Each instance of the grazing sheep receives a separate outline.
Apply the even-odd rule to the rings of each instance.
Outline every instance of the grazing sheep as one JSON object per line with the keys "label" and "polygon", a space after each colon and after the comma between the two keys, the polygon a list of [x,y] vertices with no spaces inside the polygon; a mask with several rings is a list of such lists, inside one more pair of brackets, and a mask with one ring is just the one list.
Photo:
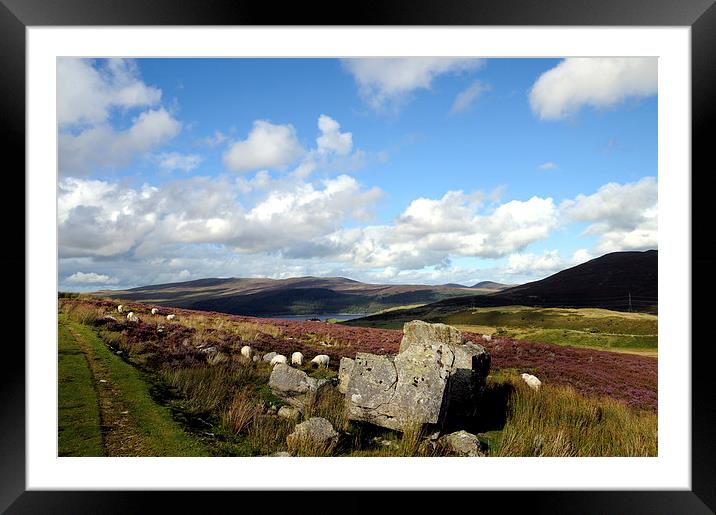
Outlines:
{"label": "grazing sheep", "polygon": [[175,314],[170,314],[166,316],[166,319],[169,320],[174,320],[176,316]]}
{"label": "grazing sheep", "polygon": [[132,312],[129,312],[127,315],[127,320],[130,322],[138,323],[140,321],[139,317]]}
{"label": "grazing sheep", "polygon": [[311,363],[319,367],[328,367],[328,366],[330,359],[328,355],[322,354],[314,357],[311,361]]}
{"label": "grazing sheep", "polygon": [[294,365],[299,366],[303,365],[303,354],[300,352],[293,352],[291,356],[291,364]]}
{"label": "grazing sheep", "polygon": [[117,308],[118,312],[121,313],[123,312],[123,305],[119,305]]}
{"label": "grazing sheep", "polygon": [[530,388],[536,391],[538,391],[541,385],[541,382],[536,376],[525,373],[522,373],[521,376],[522,378],[527,384]]}
{"label": "grazing sheep", "polygon": [[278,354],[272,358],[270,362],[270,364],[272,367],[279,363],[286,364],[287,364],[287,360],[286,356],[279,354]]}
{"label": "grazing sheep", "polygon": [[158,312],[159,311],[158,308],[152,308],[151,310],[151,314],[154,315],[156,315]]}
{"label": "grazing sheep", "polygon": [[134,312],[132,311],[130,311],[126,316],[126,317],[128,320],[132,317],[134,316]]}
{"label": "grazing sheep", "polygon": [[245,358],[251,359],[252,355],[252,351],[251,347],[246,345],[242,347],[240,352],[242,356],[247,357]]}
{"label": "grazing sheep", "polygon": [[492,337],[491,334],[483,334],[482,336],[483,340],[487,341],[491,341]]}

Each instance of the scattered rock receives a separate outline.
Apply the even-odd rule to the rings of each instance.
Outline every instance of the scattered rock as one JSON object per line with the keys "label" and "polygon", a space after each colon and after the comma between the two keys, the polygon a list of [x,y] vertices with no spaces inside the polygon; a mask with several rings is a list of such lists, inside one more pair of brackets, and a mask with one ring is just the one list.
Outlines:
{"label": "scattered rock", "polygon": [[287,403],[292,406],[303,412],[306,406],[311,405],[316,399],[322,387],[328,383],[325,379],[316,379],[309,376],[303,371],[291,367],[286,364],[280,363],[274,366],[269,379],[269,386],[272,392]]}
{"label": "scattered rock", "polygon": [[449,451],[460,456],[479,457],[484,456],[484,454],[480,449],[480,442],[476,435],[475,435],[462,430],[443,436],[441,439],[444,443]]}
{"label": "scattered rock", "polygon": [[278,411],[278,416],[291,420],[296,421],[296,422],[300,419],[301,413],[297,408],[286,406],[282,406]]}
{"label": "scattered rock", "polygon": [[252,358],[252,361],[255,362],[259,362],[260,360],[260,359],[258,355],[254,355]]}
{"label": "scattered rock", "polygon": [[270,352],[266,354],[265,353],[262,359],[264,361],[270,362],[277,354],[276,352]]}
{"label": "scattered rock", "polygon": [[338,442],[339,434],[333,427],[329,421],[321,417],[311,417],[310,419],[295,426],[295,431],[287,436],[287,443],[290,450],[295,449],[300,446],[306,445],[313,449],[326,451],[331,449]]}
{"label": "scattered rock", "polygon": [[353,359],[346,357],[342,357],[340,360],[339,372],[338,373],[339,384],[337,388],[341,393],[346,394],[348,387],[348,382],[355,363]]}
{"label": "scattered rock", "polygon": [[291,455],[289,452],[283,451],[279,451],[269,456],[276,457],[291,457]]}

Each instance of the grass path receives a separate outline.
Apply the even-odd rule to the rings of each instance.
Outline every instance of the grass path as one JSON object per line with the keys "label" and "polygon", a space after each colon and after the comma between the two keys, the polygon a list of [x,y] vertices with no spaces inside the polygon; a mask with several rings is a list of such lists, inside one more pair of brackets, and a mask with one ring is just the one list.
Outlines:
{"label": "grass path", "polygon": [[[197,456],[206,455],[203,447],[173,420],[169,409],[154,402],[150,394],[150,388],[140,372],[111,351],[91,328],[71,321],[61,314],[59,319],[60,349],[59,373],[60,385],[59,456]],[[78,358],[82,354],[84,362],[84,371]],[[97,433],[102,436],[98,442]]]}

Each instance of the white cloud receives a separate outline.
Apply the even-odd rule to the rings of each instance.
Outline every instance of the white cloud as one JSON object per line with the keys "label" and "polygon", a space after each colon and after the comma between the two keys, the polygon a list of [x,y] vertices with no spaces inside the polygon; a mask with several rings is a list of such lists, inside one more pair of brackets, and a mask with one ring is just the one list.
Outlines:
{"label": "white cloud", "polygon": [[317,152],[320,154],[326,154],[330,152],[334,152],[338,155],[346,155],[350,153],[352,149],[352,135],[350,132],[340,133],[340,124],[330,117],[323,114],[319,116],[318,124],[321,134],[317,139]]}
{"label": "white cloud", "polygon": [[76,272],[65,279],[63,283],[78,285],[91,285],[114,284],[119,283],[118,279],[103,274],[99,274],[92,272],[88,273],[80,272]]}
{"label": "white cloud", "polygon": [[586,249],[577,249],[570,258],[563,258],[557,249],[544,251],[542,254],[526,253],[514,253],[509,255],[507,265],[498,272],[498,275],[517,276],[525,280],[533,280],[537,278],[543,278],[563,270],[583,263],[593,258],[590,252]]}
{"label": "white cloud", "polygon": [[98,64],[90,60],[74,58],[57,58],[57,115],[60,126],[72,124],[98,124],[106,121],[112,108],[127,108],[149,106],[159,103],[161,97],[161,90],[147,85],[140,79],[138,67],[134,61],[125,59],[109,59]]}
{"label": "white cloud", "polygon": [[534,84],[529,95],[530,104],[534,113],[541,119],[561,119],[575,114],[585,105],[597,108],[612,107],[630,97],[639,98],[657,94],[657,73],[658,63],[657,58],[620,58],[567,58],[551,69],[541,75]]}
{"label": "white cloud", "polygon": [[483,93],[489,90],[489,86],[478,80],[476,80],[467,88],[458,94],[456,97],[451,110],[452,113],[462,112],[468,109],[477,98]]}
{"label": "white cloud", "polygon": [[177,170],[185,172],[188,172],[197,167],[203,160],[201,156],[194,154],[181,154],[177,152],[165,152],[154,156],[154,160],[162,170],[169,171]]}
{"label": "white cloud", "polygon": [[610,183],[603,186],[594,194],[587,196],[579,194],[574,200],[564,201],[560,207],[567,219],[573,222],[591,222],[584,233],[599,236],[598,250],[604,252],[653,249],[658,247],[658,185],[655,177],[645,177],[637,182],[624,184]]}
{"label": "white cloud", "polygon": [[412,57],[414,58],[354,58],[342,60],[343,65],[353,76],[359,88],[359,93],[372,108],[377,110],[404,102],[409,94],[418,89],[429,89],[434,79],[439,75],[474,70],[483,65],[484,61],[479,59],[425,58]]}
{"label": "white cloud", "polygon": [[555,170],[553,169],[559,168],[557,164],[551,161],[542,164],[538,166],[538,169],[544,171]]}
{"label": "white cloud", "polygon": [[234,142],[229,147],[223,157],[224,163],[229,170],[236,171],[249,171],[264,168],[270,169],[283,167],[295,161],[305,153],[296,136],[296,132],[292,124],[282,125],[276,125],[264,120],[256,120],[251,131],[246,139]]}
{"label": "white cloud", "polygon": [[115,168],[128,165],[136,155],[146,152],[176,136],[181,128],[181,123],[163,108],[143,112],[133,120],[131,127],[123,131],[117,131],[108,124],[94,126],[75,135],[71,133],[59,133],[59,167],[61,175],[83,176],[88,174],[97,168]]}
{"label": "white cloud", "polygon": [[216,130],[213,135],[202,139],[201,143],[205,144],[211,147],[214,147],[219,145],[226,141],[228,137],[220,131]]}

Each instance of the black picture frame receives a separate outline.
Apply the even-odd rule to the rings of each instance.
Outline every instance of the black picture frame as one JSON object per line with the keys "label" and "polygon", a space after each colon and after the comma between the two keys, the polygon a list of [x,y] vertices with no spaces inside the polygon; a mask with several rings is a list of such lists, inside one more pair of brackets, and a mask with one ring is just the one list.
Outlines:
{"label": "black picture frame", "polygon": [[[12,293],[12,305],[25,305],[24,276],[33,272],[25,266],[25,225],[18,222],[18,209],[24,211],[25,176],[18,170],[25,170],[25,29],[30,26],[195,25],[504,25],[587,26],[680,26],[691,28],[692,116],[692,169],[691,174],[692,196],[692,278],[692,299],[683,299],[692,305],[692,334],[684,333],[683,347],[692,346],[692,491],[533,491],[471,492],[471,503],[497,502],[506,507],[540,513],[713,513],[716,508],[716,389],[712,387],[708,337],[699,342],[697,336],[709,318],[708,303],[697,303],[697,291],[713,291],[716,246],[705,196],[711,193],[703,177],[715,168],[709,128],[714,127],[716,104],[712,97],[716,89],[716,7],[713,0],[592,0],[504,0],[488,2],[457,0],[436,2],[400,0],[348,4],[286,3],[279,8],[273,3],[238,0],[154,0],[150,2],[123,0],[0,0],[0,123],[5,161],[5,189],[15,200],[3,202],[4,233],[13,241],[13,250],[1,254],[6,291]],[[265,493],[219,492],[25,491],[25,349],[8,338],[4,347],[0,380],[0,509],[12,513],[107,513],[144,512],[150,501],[160,501],[163,511],[203,511],[219,502],[250,510],[252,500],[266,502]],[[350,511],[360,511],[368,492],[323,492],[320,503]],[[411,492],[412,499],[421,504],[439,496],[426,492]],[[310,498],[310,492],[292,493],[292,504],[299,506]],[[24,341],[24,324],[14,323]]]}

